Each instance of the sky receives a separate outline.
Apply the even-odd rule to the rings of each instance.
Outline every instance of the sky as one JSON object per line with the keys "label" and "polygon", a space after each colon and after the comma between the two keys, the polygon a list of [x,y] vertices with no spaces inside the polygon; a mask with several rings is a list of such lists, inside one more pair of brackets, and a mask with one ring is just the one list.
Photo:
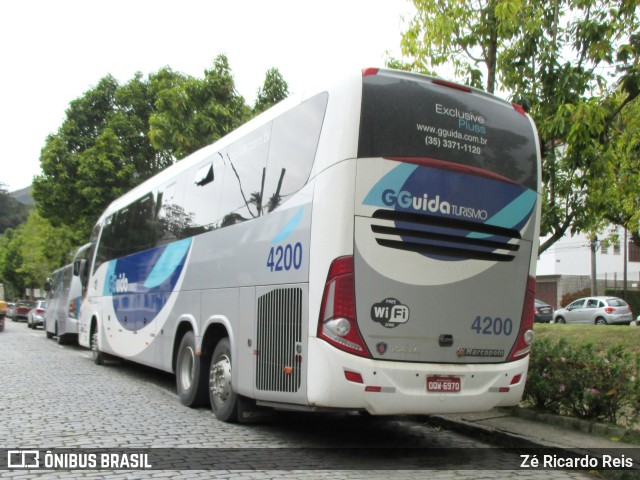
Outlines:
{"label": "sky", "polygon": [[110,73],[121,83],[128,82],[138,70],[146,76],[167,65],[175,71],[201,78],[219,53],[226,54],[240,94],[251,106],[269,68],[278,67],[293,94],[303,90],[309,76],[319,76],[330,70],[383,66],[389,55],[399,57],[401,34],[413,10],[410,0],[57,0],[4,0],[0,5],[0,181],[9,192],[31,185],[32,177],[40,173],[39,156],[47,135],[56,132],[62,123],[69,103],[97,84],[102,77]]}

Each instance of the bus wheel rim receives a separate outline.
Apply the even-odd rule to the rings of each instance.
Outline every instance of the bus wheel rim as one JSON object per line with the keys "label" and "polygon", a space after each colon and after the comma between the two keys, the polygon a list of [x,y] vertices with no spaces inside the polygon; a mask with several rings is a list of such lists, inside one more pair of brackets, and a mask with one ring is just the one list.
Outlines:
{"label": "bus wheel rim", "polygon": [[98,335],[97,333],[93,333],[91,340],[91,348],[93,360],[97,357],[98,353]]}
{"label": "bus wheel rim", "polygon": [[181,361],[179,376],[180,380],[182,386],[185,391],[190,389],[193,381],[193,371],[195,363],[195,356],[194,352],[191,347],[186,348]]}
{"label": "bus wheel rim", "polygon": [[227,355],[223,355],[213,366],[211,370],[211,375],[210,382],[212,394],[220,403],[224,403],[228,397],[231,391],[231,361]]}

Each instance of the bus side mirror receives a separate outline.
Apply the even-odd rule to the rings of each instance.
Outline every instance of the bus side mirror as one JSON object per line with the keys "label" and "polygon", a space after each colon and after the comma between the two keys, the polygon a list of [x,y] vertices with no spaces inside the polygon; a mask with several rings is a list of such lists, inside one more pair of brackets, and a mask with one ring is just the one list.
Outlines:
{"label": "bus side mirror", "polygon": [[45,290],[47,291],[51,291],[52,287],[52,280],[51,278],[47,278],[45,284]]}
{"label": "bus side mirror", "polygon": [[84,271],[86,267],[86,260],[84,259],[78,259],[74,261],[73,268],[73,275],[78,277],[82,277],[84,273]]}

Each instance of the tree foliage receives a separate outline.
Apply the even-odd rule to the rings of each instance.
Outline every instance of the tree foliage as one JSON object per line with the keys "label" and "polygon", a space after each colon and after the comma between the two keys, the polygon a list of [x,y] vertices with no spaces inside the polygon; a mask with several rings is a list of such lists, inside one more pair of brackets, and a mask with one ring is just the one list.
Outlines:
{"label": "tree foliage", "polygon": [[169,81],[173,72],[167,69],[161,72],[160,78],[152,78],[152,83],[159,83],[156,95],[155,110],[150,117],[151,128],[149,133],[152,144],[157,150],[166,152],[170,156],[179,159],[217,140],[247,121],[250,116],[250,110],[246,105],[243,97],[237,93],[233,76],[226,56],[220,55],[214,60],[211,70],[205,70],[204,78],[200,79],[174,74],[173,82]]}
{"label": "tree foliage", "polygon": [[[451,2],[443,0],[414,0],[417,11],[401,41],[405,61],[391,60],[390,65],[432,73],[437,69],[450,65],[456,78],[477,87],[504,91],[530,112],[538,127],[543,155],[543,202],[542,235],[550,235],[541,248],[542,252],[569,231],[598,231],[609,218],[613,183],[603,181],[603,177],[610,177],[612,164],[622,167],[621,152],[628,152],[629,135],[623,135],[620,127],[630,115],[640,93],[640,42],[637,0],[605,0],[597,2],[578,0],[490,0]],[[629,205],[637,201],[640,191],[637,183],[616,192],[618,206],[627,205],[622,212],[629,212]],[[638,230],[637,216],[626,214],[618,222]],[[626,170],[638,171],[638,156],[629,155]]]}
{"label": "tree foliage", "polygon": [[75,231],[66,226],[54,227],[45,219],[40,216],[37,211],[32,211],[25,223],[14,229],[10,229],[6,231],[4,236],[0,238],[0,281],[5,284],[6,289],[12,297],[20,297],[26,288],[43,288],[46,279],[52,271],[71,261],[75,250],[80,240]]}
{"label": "tree foliage", "polygon": [[288,97],[289,94],[288,85],[277,68],[273,68],[267,71],[263,85],[258,92],[256,101],[253,109],[255,114],[260,113]]}
{"label": "tree foliage", "polygon": [[[56,133],[48,137],[41,153],[42,174],[34,179],[34,197],[41,215],[55,226],[64,225],[72,226],[87,236],[96,219],[111,201],[174,162],[217,140],[247,121],[253,113],[236,90],[234,79],[226,56],[218,55],[202,78],[192,77],[165,67],[145,78],[140,72],[122,86],[111,76],[107,75],[81,97],[71,102],[62,125]],[[286,84],[275,68],[267,72],[267,79],[259,97],[259,108],[266,108],[286,94]]]}
{"label": "tree foliage", "polygon": [[117,103],[116,96],[119,86],[113,76],[107,76],[81,97],[71,102],[64,121],[57,133],[48,137],[42,150],[40,159],[42,174],[34,178],[33,194],[38,209],[54,226],[69,225],[87,233],[95,219],[112,199],[136,184],[136,178],[144,173],[135,171],[133,158],[127,156],[127,147],[136,136],[144,135],[144,131],[124,128],[120,113],[128,107]]}
{"label": "tree foliage", "polygon": [[40,158],[42,173],[34,178],[33,195],[37,210],[26,219],[28,212],[13,215],[14,204],[0,183],[0,227],[6,234],[0,238],[0,279],[15,297],[29,287],[41,287],[51,271],[70,261],[73,251],[87,240],[90,231],[98,217],[113,200],[163,169],[202,147],[217,140],[247,121],[251,117],[281,100],[288,94],[287,85],[277,69],[268,70],[254,109],[250,108],[236,90],[234,79],[226,56],[218,55],[202,78],[192,77],[165,67],[145,78],[141,72],[122,85],[112,75],[107,75],[80,97],[70,102],[64,121],[57,132],[47,137]]}

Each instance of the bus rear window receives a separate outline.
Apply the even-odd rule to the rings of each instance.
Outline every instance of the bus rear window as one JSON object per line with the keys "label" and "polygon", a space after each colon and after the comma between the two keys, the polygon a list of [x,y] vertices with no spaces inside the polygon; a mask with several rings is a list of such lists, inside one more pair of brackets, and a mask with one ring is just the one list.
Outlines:
{"label": "bus rear window", "polygon": [[358,157],[423,158],[454,163],[488,171],[535,190],[537,185],[536,143],[532,126],[528,118],[507,102],[475,91],[467,92],[434,83],[431,79],[400,73],[386,74],[382,71],[376,75],[370,75],[363,78],[363,89]]}

